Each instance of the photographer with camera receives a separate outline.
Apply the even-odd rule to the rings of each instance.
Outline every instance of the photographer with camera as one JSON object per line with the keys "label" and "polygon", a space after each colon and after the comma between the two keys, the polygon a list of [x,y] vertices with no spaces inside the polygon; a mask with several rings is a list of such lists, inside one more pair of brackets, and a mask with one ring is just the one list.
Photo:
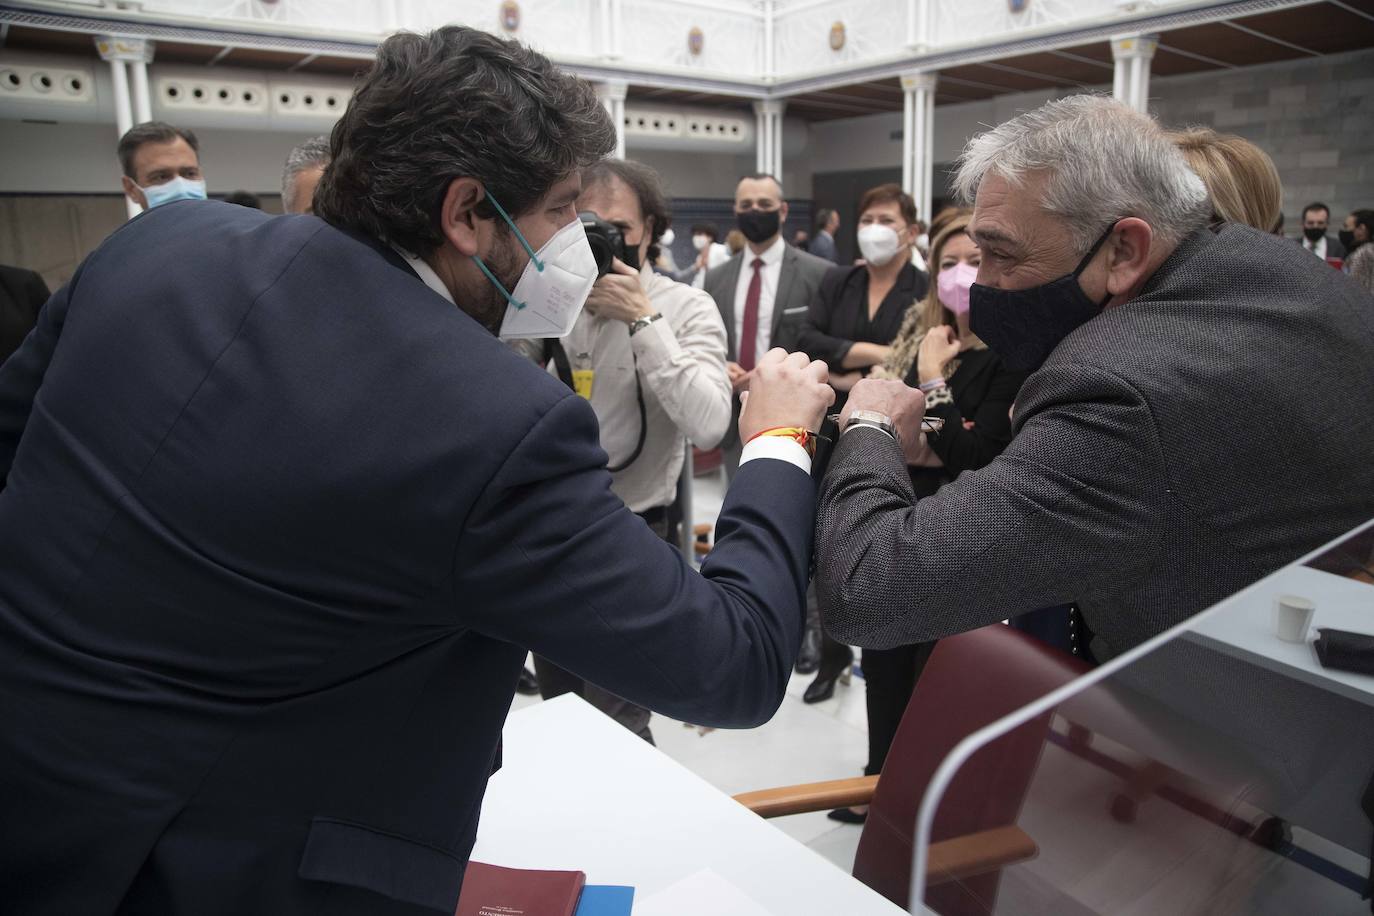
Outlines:
{"label": "photographer with camera", "polygon": [[[563,340],[515,341],[516,348],[537,361],[545,361],[570,387],[589,400],[599,422],[601,444],[607,455],[613,492],[658,535],[673,544],[679,541],[674,501],[688,441],[703,449],[714,448],[725,435],[732,416],[731,389],[726,370],[726,331],[714,302],[706,293],[653,272],[659,241],[669,222],[668,204],[655,171],[641,164],[623,160],[603,160],[584,170],[577,207],[600,274],[572,331]],[[544,698],[574,691],[650,743],[649,711],[600,690],[536,657],[536,670]]]}

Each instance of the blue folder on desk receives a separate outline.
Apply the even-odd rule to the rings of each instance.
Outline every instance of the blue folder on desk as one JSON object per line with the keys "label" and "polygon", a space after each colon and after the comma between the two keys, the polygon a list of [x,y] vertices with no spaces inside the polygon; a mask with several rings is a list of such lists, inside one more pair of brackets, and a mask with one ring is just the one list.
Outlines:
{"label": "blue folder on desk", "polygon": [[583,888],[574,916],[631,916],[635,888],[627,886],[587,885]]}

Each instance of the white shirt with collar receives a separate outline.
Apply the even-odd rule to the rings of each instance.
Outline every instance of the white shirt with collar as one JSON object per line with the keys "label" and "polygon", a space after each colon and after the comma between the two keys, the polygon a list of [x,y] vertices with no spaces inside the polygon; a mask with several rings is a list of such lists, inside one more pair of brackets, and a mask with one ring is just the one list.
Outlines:
{"label": "white shirt with collar", "polygon": [[779,233],[771,245],[757,256],[747,245],[742,254],[742,262],[736,288],[734,304],[734,321],[735,341],[742,342],[745,304],[754,271],[753,262],[756,257],[764,261],[760,269],[761,283],[758,311],[755,364],[769,351],[771,344],[772,318],[786,244]]}
{"label": "white shirt with collar", "polygon": [[404,259],[411,268],[427,286],[451,303],[456,304],[451,293],[430,265],[421,258],[411,254],[392,244],[393,250]]}
{"label": "white shirt with collar", "polygon": [[1325,235],[1315,242],[1311,242],[1303,235],[1302,240],[1303,246],[1318,257],[1324,260],[1327,255],[1327,241]]}

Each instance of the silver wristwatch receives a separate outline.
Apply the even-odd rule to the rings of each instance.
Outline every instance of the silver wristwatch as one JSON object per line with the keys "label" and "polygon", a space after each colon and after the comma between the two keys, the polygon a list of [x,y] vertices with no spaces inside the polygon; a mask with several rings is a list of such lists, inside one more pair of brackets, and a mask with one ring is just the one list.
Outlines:
{"label": "silver wristwatch", "polygon": [[852,412],[846,425],[844,433],[858,426],[873,428],[885,433],[900,445],[900,437],[890,416],[876,411],[857,409]]}
{"label": "silver wristwatch", "polygon": [[658,312],[648,316],[641,316],[629,324],[629,333],[631,337],[640,330],[646,327],[654,322],[663,318],[662,312]]}

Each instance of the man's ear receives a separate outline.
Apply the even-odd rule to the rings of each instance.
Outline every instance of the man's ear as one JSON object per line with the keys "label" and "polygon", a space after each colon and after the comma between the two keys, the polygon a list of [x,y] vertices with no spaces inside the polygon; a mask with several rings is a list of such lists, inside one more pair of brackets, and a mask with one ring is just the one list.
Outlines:
{"label": "man's ear", "polygon": [[789,211],[788,203],[784,201],[780,203],[779,214],[779,224],[780,226],[786,223]]}
{"label": "man's ear", "polygon": [[121,176],[122,187],[127,197],[146,211],[148,208],[146,197],[143,192],[134,181],[127,176]]}
{"label": "man's ear", "polygon": [[446,239],[457,251],[466,256],[476,255],[479,251],[478,217],[474,209],[485,197],[485,192],[480,182],[470,177],[461,177],[452,180],[448,186],[441,205],[440,222],[442,232]]}
{"label": "man's ear", "polygon": [[1107,289],[1114,297],[1133,295],[1150,275],[1153,230],[1145,221],[1133,216],[1118,221],[1108,242],[1107,267]]}

